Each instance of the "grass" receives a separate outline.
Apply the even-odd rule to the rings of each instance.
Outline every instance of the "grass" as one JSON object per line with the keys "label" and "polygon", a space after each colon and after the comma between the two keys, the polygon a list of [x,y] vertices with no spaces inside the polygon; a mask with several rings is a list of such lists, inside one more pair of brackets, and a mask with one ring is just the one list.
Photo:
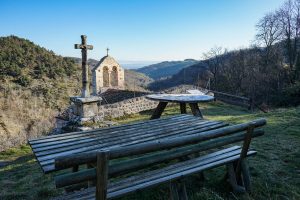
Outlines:
{"label": "grass", "polygon": [[[252,194],[237,195],[232,193],[228,185],[223,179],[225,172],[225,167],[221,167],[211,170],[205,172],[206,181],[202,182],[198,180],[196,176],[192,176],[186,179],[188,194],[190,199],[250,199],[248,200],[265,199],[300,199],[300,107],[294,108],[284,108],[276,109],[266,114],[259,112],[251,113],[241,108],[219,103],[209,103],[201,106],[205,118],[230,122],[235,124],[258,118],[265,117],[269,124],[264,128],[267,133],[263,136],[252,141],[252,145],[258,152],[257,156],[249,159],[253,188]],[[34,158],[30,148],[26,145],[19,148],[14,148],[0,153],[0,160],[10,162],[9,165],[0,168],[0,199],[48,199],[59,194],[62,190],[56,190],[53,180],[53,175],[44,175]],[[122,198],[124,199],[168,199],[168,185],[166,184],[157,187],[140,191]],[[123,117],[115,120],[120,123],[127,123],[136,121],[149,119],[151,112],[147,111],[139,114]],[[173,106],[166,109],[164,116],[178,113],[179,109]]]}

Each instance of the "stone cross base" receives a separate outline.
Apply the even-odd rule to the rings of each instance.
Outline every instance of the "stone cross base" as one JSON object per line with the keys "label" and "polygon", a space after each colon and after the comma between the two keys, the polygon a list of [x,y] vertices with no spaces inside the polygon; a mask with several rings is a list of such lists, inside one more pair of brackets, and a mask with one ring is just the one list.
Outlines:
{"label": "stone cross base", "polygon": [[89,119],[95,117],[98,113],[98,106],[99,106],[102,99],[101,97],[96,96],[93,96],[89,97],[70,97],[71,102],[73,102],[75,106],[74,107],[74,111],[73,109],[74,115],[75,115],[82,119],[81,121],[84,121],[84,119]]}

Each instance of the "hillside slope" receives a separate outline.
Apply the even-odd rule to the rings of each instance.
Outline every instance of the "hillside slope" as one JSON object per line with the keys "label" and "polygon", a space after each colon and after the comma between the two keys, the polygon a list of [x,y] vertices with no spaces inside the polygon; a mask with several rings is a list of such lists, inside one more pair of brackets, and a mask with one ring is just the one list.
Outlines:
{"label": "hillside slope", "polygon": [[143,91],[147,91],[148,89],[147,90],[148,85],[154,81],[153,79],[144,74],[137,72],[133,70],[129,70],[125,69],[125,86],[127,90]]}
{"label": "hillside slope", "polygon": [[181,70],[182,69],[197,63],[198,61],[191,59],[187,59],[183,61],[167,61],[151,65],[140,68],[135,70],[136,71],[145,74],[150,77],[156,80],[158,80],[164,78],[169,77],[175,74]]}
{"label": "hillside slope", "polygon": [[79,66],[75,64],[73,60],[56,55],[53,52],[39,46],[28,40],[12,36],[0,38],[0,130],[0,151],[13,146],[26,142],[27,139],[36,137],[46,133],[54,127],[54,116],[62,109],[68,105],[70,95],[74,95],[80,93],[80,70]]}
{"label": "hillside slope", "polygon": [[149,90],[157,91],[166,89],[184,84],[191,84],[191,85],[195,84],[200,86],[204,86],[207,82],[210,75],[206,65],[203,61],[198,63],[180,70],[179,72],[168,78],[162,80],[158,80],[149,84],[148,87]]}
{"label": "hillside slope", "polygon": [[[54,127],[55,117],[60,111],[65,109],[69,104],[69,96],[80,95],[81,81],[81,69],[80,65],[81,59],[77,58],[68,58],[57,55],[53,52],[37,45],[28,40],[14,36],[0,37],[0,133],[0,151],[24,143],[30,138],[35,138],[47,133]],[[134,89],[137,91],[146,91],[145,87],[153,80],[141,73],[125,70],[126,85],[127,89]],[[97,60],[89,60],[90,66],[97,64]]]}

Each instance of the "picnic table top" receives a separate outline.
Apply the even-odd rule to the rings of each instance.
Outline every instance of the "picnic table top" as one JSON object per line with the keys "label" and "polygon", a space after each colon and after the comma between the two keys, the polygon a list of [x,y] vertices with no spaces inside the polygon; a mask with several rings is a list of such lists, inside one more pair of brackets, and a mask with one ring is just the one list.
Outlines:
{"label": "picnic table top", "polygon": [[205,120],[191,115],[182,114],[169,117],[133,123],[115,126],[107,128],[96,129],[89,131],[74,132],[56,135],[48,136],[42,138],[30,140],[29,142],[34,154],[44,173],[47,173],[55,171],[55,160],[59,157],[86,152],[90,152],[105,148],[108,149],[116,147],[122,147],[164,139],[193,134],[227,126],[228,124],[222,122]]}
{"label": "picnic table top", "polygon": [[198,94],[153,94],[151,95],[147,95],[146,98],[157,101],[164,102],[169,102],[186,103],[191,103],[206,102],[214,100],[214,98],[213,96]]}

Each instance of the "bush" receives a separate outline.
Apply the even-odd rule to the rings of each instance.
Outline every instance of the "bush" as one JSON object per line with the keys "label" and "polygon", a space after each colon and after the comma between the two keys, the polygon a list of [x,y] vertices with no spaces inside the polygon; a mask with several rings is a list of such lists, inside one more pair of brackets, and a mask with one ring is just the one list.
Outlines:
{"label": "bush", "polygon": [[18,77],[15,81],[15,82],[24,87],[25,87],[29,86],[31,82],[31,78],[27,76],[22,75]]}
{"label": "bush", "polygon": [[276,96],[277,103],[278,105],[276,106],[295,106],[300,105],[300,81],[297,81],[295,84],[291,85],[285,89],[284,90],[282,94]]}

